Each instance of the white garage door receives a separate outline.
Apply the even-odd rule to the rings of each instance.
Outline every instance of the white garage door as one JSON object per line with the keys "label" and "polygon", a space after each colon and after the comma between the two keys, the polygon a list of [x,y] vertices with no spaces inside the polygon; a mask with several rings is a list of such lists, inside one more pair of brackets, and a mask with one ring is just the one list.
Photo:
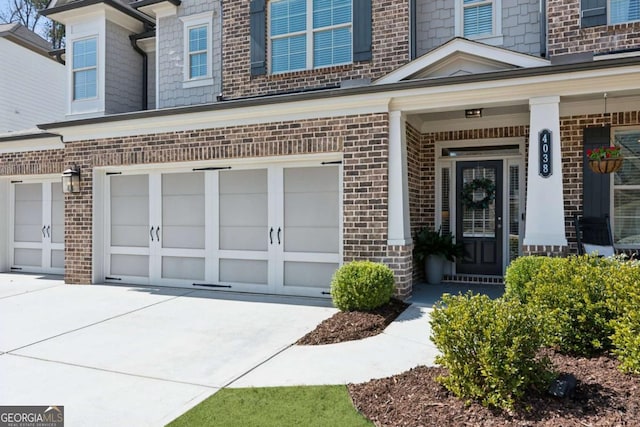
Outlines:
{"label": "white garage door", "polygon": [[263,167],[183,171],[174,173],[121,173],[109,175],[107,181],[108,207],[106,281],[252,292],[318,296],[327,295],[332,274],[341,263],[341,216],[340,165],[322,165],[315,162],[307,165],[271,165]]}
{"label": "white garage door", "polygon": [[12,181],[11,192],[12,207],[11,248],[11,271],[61,274],[64,274],[64,201],[61,183],[56,181],[17,181]]}

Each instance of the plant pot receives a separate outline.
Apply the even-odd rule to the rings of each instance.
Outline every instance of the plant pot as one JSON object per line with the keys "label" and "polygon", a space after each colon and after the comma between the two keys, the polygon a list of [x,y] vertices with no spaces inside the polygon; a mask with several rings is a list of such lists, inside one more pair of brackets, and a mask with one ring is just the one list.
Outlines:
{"label": "plant pot", "polygon": [[425,276],[427,283],[435,285],[439,284],[442,282],[444,275],[444,264],[445,260],[443,257],[436,255],[429,255],[426,260],[425,265]]}
{"label": "plant pot", "polygon": [[606,174],[613,173],[619,170],[622,166],[623,162],[623,158],[619,157],[618,158],[614,158],[595,160],[589,160],[588,164],[591,170],[596,173],[602,174]]}

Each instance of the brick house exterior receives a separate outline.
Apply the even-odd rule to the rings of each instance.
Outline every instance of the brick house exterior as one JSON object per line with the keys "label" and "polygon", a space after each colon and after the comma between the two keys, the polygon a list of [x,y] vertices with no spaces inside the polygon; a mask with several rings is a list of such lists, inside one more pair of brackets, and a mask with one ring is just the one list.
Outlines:
{"label": "brick house exterior", "polygon": [[588,53],[599,54],[632,49],[637,49],[640,41],[640,21],[610,25],[605,24],[585,27],[581,22],[581,13],[580,2],[571,2],[563,0],[550,0],[547,7],[548,11],[548,49],[551,56],[579,53]]}
{"label": "brick house exterior", "polygon": [[[64,194],[64,270],[66,283],[85,284],[140,279],[135,283],[172,285],[175,274],[202,267],[202,278],[175,280],[178,286],[226,287],[229,283],[239,290],[322,296],[329,283],[286,286],[299,267],[312,272],[354,260],[368,259],[385,263],[394,270],[398,296],[409,297],[413,285],[423,280],[423,268],[412,259],[412,237],[423,227],[441,228],[480,250],[478,258],[447,266],[447,280],[498,282],[512,258],[525,254],[561,255],[576,252],[573,219],[593,197],[584,186],[584,145],[590,137],[583,129],[600,127],[612,133],[640,126],[637,107],[640,63],[635,53],[638,22],[579,28],[580,1],[548,1],[545,14],[536,14],[537,1],[519,9],[507,0],[491,2],[496,28],[465,28],[461,3],[445,1],[435,10],[424,2],[372,2],[353,0],[352,8],[371,7],[370,25],[350,23],[355,45],[362,30],[371,37],[369,58],[338,65],[271,73],[272,61],[269,2],[174,2],[165,0],[114,7],[111,3],[57,1],[45,13],[69,26],[70,58],[77,41],[96,39],[96,46],[125,46],[121,38],[128,35],[146,55],[146,69],[133,59],[117,66],[132,76],[127,93],[136,93],[122,115],[110,114],[119,88],[101,91],[100,66],[97,73],[97,97],[89,102],[70,98],[68,120],[40,125],[44,131],[63,136],[64,149],[52,150],[44,144],[30,151],[0,153],[0,200],[15,197],[14,182],[24,177],[51,176],[75,164],[81,172],[81,192]],[[319,170],[322,164],[337,170],[338,198],[332,218],[316,218],[315,226],[298,224],[314,236],[337,234],[339,248],[332,251],[309,248],[305,255],[280,247],[281,227],[287,247],[296,231],[282,219],[305,210],[303,203],[289,211],[286,175]],[[268,182],[262,240],[249,242],[254,252],[223,249],[225,176],[244,176],[241,171],[264,171]],[[186,226],[207,231],[204,246],[185,240],[168,249],[159,244],[170,239],[170,225],[158,222],[172,214],[162,206],[165,195],[214,206],[204,220],[195,215]],[[124,249],[110,243],[118,231],[120,192],[133,191],[134,182],[145,182],[131,203],[143,203],[140,219],[123,225],[150,235],[150,242],[133,243]],[[461,200],[462,185],[479,176],[492,176],[501,196],[488,217],[470,211]],[[240,285],[222,278],[229,273],[228,259],[268,271],[265,288]],[[163,194],[164,178],[169,175],[204,183],[202,193]],[[7,224],[6,248],[0,251],[0,269],[15,267],[12,211],[2,211],[0,222]],[[538,138],[543,130],[551,132],[553,175],[540,177]],[[191,28],[208,31],[206,53],[178,40],[191,36]],[[189,80],[192,50],[209,61],[201,79]],[[310,180],[303,195],[312,204],[323,200]],[[436,15],[452,20],[437,32],[428,28]],[[255,51],[262,49],[262,72],[254,73]],[[460,37],[460,31],[490,31],[476,36]],[[70,80],[77,73],[72,61],[66,61]],[[480,109],[479,117],[465,118],[468,109]],[[613,196],[608,212],[613,218],[617,208]],[[114,62],[97,50],[98,61]],[[592,52],[599,60],[573,54]],[[145,86],[150,93],[135,105]],[[266,20],[254,28],[254,15]],[[116,188],[120,175],[127,185]]]}
{"label": "brick house exterior", "polygon": [[355,62],[351,64],[312,70],[297,71],[289,73],[251,76],[250,69],[250,45],[249,28],[246,24],[250,14],[249,1],[245,2],[224,2],[223,14],[229,18],[223,27],[223,39],[224,43],[223,60],[225,66],[223,72],[223,97],[229,99],[243,97],[340,86],[340,81],[355,79],[375,79],[385,75],[409,60],[409,7],[407,2],[372,2],[372,60]]}

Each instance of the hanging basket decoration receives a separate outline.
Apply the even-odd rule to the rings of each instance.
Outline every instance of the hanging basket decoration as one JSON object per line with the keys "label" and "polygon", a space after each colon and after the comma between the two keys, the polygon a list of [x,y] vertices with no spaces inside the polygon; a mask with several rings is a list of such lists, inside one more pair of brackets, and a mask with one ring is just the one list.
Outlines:
{"label": "hanging basket decoration", "polygon": [[[494,182],[487,178],[477,178],[464,184],[461,195],[462,199],[462,203],[465,208],[473,210],[481,210],[488,209],[491,203],[495,198],[496,187]],[[474,196],[478,193],[483,193],[484,197],[480,199]]]}
{"label": "hanging basket decoration", "polygon": [[596,173],[603,174],[607,174],[616,172],[622,168],[623,162],[623,158],[615,158],[613,159],[591,160],[590,159],[588,164],[591,170]]}
{"label": "hanging basket decoration", "polygon": [[621,149],[617,146],[611,146],[609,147],[602,147],[591,150],[587,150],[588,164],[591,170],[596,173],[603,174],[608,174],[616,172],[621,169],[624,159],[621,154]]}

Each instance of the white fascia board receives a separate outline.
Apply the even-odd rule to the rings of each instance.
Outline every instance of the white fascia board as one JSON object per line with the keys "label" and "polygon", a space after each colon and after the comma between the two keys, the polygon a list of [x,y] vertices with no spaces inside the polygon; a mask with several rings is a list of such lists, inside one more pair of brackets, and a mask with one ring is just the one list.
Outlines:
{"label": "white fascia board", "polygon": [[177,6],[169,2],[163,2],[161,3],[156,3],[141,7],[140,6],[137,10],[155,19],[164,17],[173,16],[177,15]]}
{"label": "white fascia board", "polygon": [[93,15],[98,15],[103,16],[110,21],[115,23],[132,32],[138,33],[144,30],[144,24],[138,20],[104,3],[99,3],[93,5],[69,10],[49,15],[47,17],[65,25],[76,24]]}
{"label": "white fascia board", "polygon": [[383,113],[388,111],[389,97],[385,94],[371,94],[363,96],[355,96],[322,100],[307,101],[239,108],[188,113],[179,113],[155,117],[125,120],[118,122],[110,122],[98,123],[62,128],[56,128],[55,132],[62,134],[65,142],[140,135],[147,135],[167,132],[184,131],[199,129],[208,129],[286,121],[329,118],[361,114]]}
{"label": "white fascia board", "polygon": [[155,134],[165,132],[259,124],[282,121],[288,121],[387,112],[394,110],[410,113],[441,111],[457,108],[480,107],[486,104],[522,102],[539,96],[571,96],[638,89],[638,76],[640,72],[640,64],[632,66],[509,79],[395,90],[303,101],[294,101],[277,104],[196,112],[177,111],[173,114],[151,117],[132,118],[127,120],[58,127],[52,130],[62,135],[65,142],[127,136]]}
{"label": "white fascia board", "polygon": [[457,53],[465,53],[477,57],[484,58],[493,62],[500,62],[522,68],[538,67],[550,65],[550,61],[525,54],[460,38],[456,38],[446,43],[401,67],[374,82],[375,85],[393,83],[398,82],[406,78],[418,73],[424,69],[448,57]]}
{"label": "white fascia board", "polygon": [[0,154],[34,151],[40,151],[58,149],[63,149],[64,145],[62,142],[61,137],[57,136],[53,136],[45,138],[39,137],[31,139],[21,139],[14,141],[8,141],[0,142]]}
{"label": "white fascia board", "polygon": [[542,96],[573,96],[616,91],[635,90],[639,89],[638,76],[640,72],[640,64],[635,66],[557,74],[479,82],[456,85],[439,86],[417,89],[403,90],[401,96],[394,95],[389,107],[407,112],[417,112],[444,111],[448,108],[457,107],[480,107],[484,104],[498,104],[503,102],[520,101]]}

